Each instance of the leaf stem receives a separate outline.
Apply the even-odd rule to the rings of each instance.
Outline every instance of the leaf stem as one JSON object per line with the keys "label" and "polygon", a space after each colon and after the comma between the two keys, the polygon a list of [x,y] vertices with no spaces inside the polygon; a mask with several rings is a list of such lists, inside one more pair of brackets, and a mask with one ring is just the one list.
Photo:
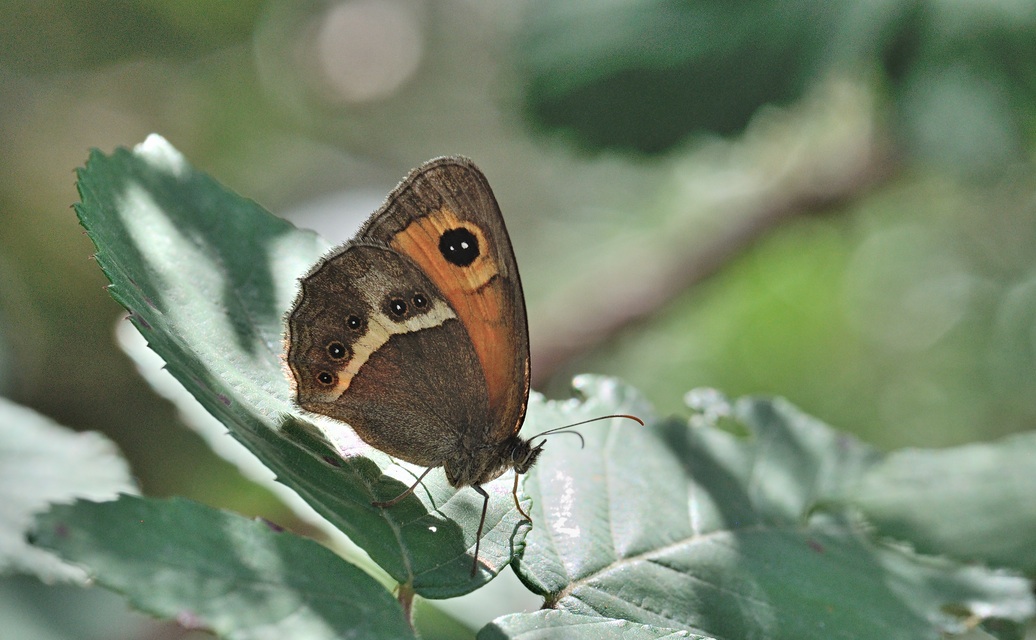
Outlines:
{"label": "leaf stem", "polygon": [[402,584],[398,586],[397,599],[403,609],[404,615],[412,630],[414,628],[413,621],[413,602],[415,594],[413,587],[407,584]]}

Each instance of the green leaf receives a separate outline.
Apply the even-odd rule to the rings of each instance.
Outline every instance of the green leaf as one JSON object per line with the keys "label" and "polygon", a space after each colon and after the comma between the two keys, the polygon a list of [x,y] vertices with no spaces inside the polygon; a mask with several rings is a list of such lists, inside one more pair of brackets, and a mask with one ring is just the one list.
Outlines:
{"label": "green leaf", "polygon": [[565,0],[534,1],[513,50],[526,112],[531,121],[588,149],[615,148],[664,154],[692,136],[704,134],[739,135],[762,106],[790,104],[807,94],[811,86],[834,76],[857,76],[876,70],[892,117],[891,128],[908,156],[959,174],[998,177],[1006,167],[1026,158],[1026,131],[1036,111],[1036,13],[1031,2],[940,2],[933,0],[894,0],[887,2],[845,2],[837,0],[752,0],[734,3],[717,0],[628,0],[607,3]]}
{"label": "green leaf", "polygon": [[540,0],[530,10],[525,32],[514,46],[524,84],[526,109],[532,118],[544,126],[573,134],[583,146],[629,148],[648,153],[666,152],[692,134],[711,132],[726,134],[740,132],[760,106],[771,103],[787,103],[801,96],[812,77],[829,63],[830,36],[844,11],[843,3],[826,0],[760,0],[732,3],[721,0],[637,0],[605,3]]}
{"label": "green leaf", "polygon": [[63,563],[51,554],[25,543],[25,535],[32,524],[34,515],[56,502],[69,502],[76,498],[109,499],[121,493],[135,493],[137,489],[126,463],[112,442],[97,432],[76,433],[29,409],[0,398],[0,573],[19,572],[33,573],[43,581],[86,581],[81,569]]}
{"label": "green leaf", "polygon": [[[583,430],[587,446],[556,440],[526,481],[536,524],[527,539],[525,554],[514,564],[524,583],[547,597],[548,605],[582,616],[597,616],[724,638],[829,638],[832,633],[851,638],[939,638],[965,631],[971,622],[994,617],[1021,623],[1036,611],[1028,580],[947,560],[921,557],[902,548],[874,542],[852,515],[836,510],[834,502],[880,458],[875,451],[778,401],[745,399],[731,405],[717,395],[701,391],[691,397],[699,412],[688,424],[675,420],[655,422],[646,428],[615,421],[608,428]],[[582,391],[595,398],[601,381],[581,380]],[[587,402],[579,411],[589,417],[601,409]]]}
{"label": "green leaf", "polygon": [[905,450],[892,453],[868,471],[846,498],[861,509],[883,535],[910,542],[917,551],[1016,569],[1033,576],[1036,570],[1036,433],[1026,433],[1009,437],[994,443],[979,443],[943,450]]}
{"label": "green leaf", "polygon": [[310,639],[352,637],[393,639],[414,637],[398,602],[372,578],[313,541],[285,532],[276,531],[267,524],[182,499],[158,500],[124,496],[114,502],[98,503],[84,501],[55,507],[38,518],[35,543],[54,550],[67,560],[86,567],[96,582],[124,594],[136,608],[175,621],[186,627],[208,629],[222,637],[244,640],[271,638],[305,638]]}
{"label": "green leaf", "polygon": [[120,149],[110,156],[94,151],[78,179],[81,201],[75,208],[97,249],[97,261],[111,282],[110,294],[130,312],[130,318],[182,385],[288,486],[361,547],[396,580],[428,598],[452,597],[471,591],[495,575],[521,546],[526,531],[510,497],[510,481],[505,477],[485,487],[492,497],[480,554],[481,570],[474,580],[469,576],[481,501],[472,490],[452,490],[441,471],[431,473],[412,497],[389,509],[373,508],[370,502],[392,498],[410,486],[422,470],[398,463],[358,441],[349,429],[300,415],[290,401],[290,390],[282,364],[282,319],[296,294],[296,281],[329,247],[313,233],[299,230],[191,168],[179,153],[156,135],[133,150]]}

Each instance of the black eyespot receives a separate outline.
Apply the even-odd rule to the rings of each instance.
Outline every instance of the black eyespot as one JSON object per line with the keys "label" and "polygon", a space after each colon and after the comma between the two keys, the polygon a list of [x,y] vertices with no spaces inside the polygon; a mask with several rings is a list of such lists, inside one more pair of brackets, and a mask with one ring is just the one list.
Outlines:
{"label": "black eyespot", "polygon": [[439,250],[446,260],[455,265],[464,267],[473,263],[480,256],[480,249],[477,237],[466,228],[459,227],[445,232],[440,236]]}
{"label": "black eyespot", "polygon": [[419,309],[423,309],[427,306],[428,302],[427,298],[421,293],[415,293],[412,299],[412,302],[415,307]]}
{"label": "black eyespot", "polygon": [[316,376],[317,380],[321,385],[328,386],[332,385],[334,383],[335,379],[334,375],[326,371],[322,371]]}
{"label": "black eyespot", "polygon": [[355,315],[349,315],[346,321],[347,327],[352,330],[358,330],[362,327],[363,323],[360,317]]}
{"label": "black eyespot", "polygon": [[401,317],[405,315],[407,311],[407,304],[401,299],[393,299],[389,301],[388,307],[390,312],[397,317]]}
{"label": "black eyespot", "polygon": [[327,344],[327,352],[332,359],[339,360],[345,358],[348,352],[345,346],[340,342],[334,341]]}

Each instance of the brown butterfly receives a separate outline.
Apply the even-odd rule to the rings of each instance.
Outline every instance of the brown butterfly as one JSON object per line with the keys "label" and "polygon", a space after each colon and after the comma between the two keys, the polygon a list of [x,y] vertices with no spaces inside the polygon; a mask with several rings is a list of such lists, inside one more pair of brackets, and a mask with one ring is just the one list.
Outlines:
{"label": "brown butterfly", "polygon": [[529,342],[525,305],[515,258],[498,204],[483,173],[466,157],[435,158],[411,172],[349,242],[327,254],[300,282],[301,289],[287,318],[287,362],[294,380],[296,400],[300,408],[347,422],[366,443],[404,461],[429,467],[408,490],[390,500],[371,504],[388,508],[412,493],[431,469],[442,466],[452,487],[472,486],[484,499],[472,569],[474,576],[489,497],[482,486],[512,468],[516,472],[513,494],[517,510],[528,519],[517,498],[518,475],[529,471],[543,448],[520,437],[530,390]]}

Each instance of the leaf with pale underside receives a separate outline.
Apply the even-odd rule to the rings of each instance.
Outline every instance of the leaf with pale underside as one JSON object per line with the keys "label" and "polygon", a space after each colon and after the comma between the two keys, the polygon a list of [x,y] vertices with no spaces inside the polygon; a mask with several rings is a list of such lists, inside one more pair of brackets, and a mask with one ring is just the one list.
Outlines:
{"label": "leaf with pale underside", "polygon": [[473,580],[469,575],[482,499],[470,489],[457,491],[448,486],[440,470],[429,475],[412,497],[389,509],[372,508],[371,501],[391,499],[412,483],[421,470],[399,463],[357,441],[348,429],[333,425],[320,432],[325,423],[301,414],[292,404],[282,357],[283,317],[294,299],[298,279],[329,247],[313,233],[299,230],[195,170],[163,138],[153,136],[133,150],[119,149],[109,156],[95,151],[77,177],[81,197],[75,210],[97,249],[96,260],[111,282],[109,293],[128,310],[132,322],[165,361],[172,375],[276,476],[361,547],[398,582],[408,584],[424,597],[452,597],[475,589],[503,567],[521,546],[526,529],[510,498],[510,477],[486,485],[492,497],[479,559],[483,568]]}
{"label": "leaf with pale underside", "polygon": [[53,550],[65,559],[86,568],[92,578],[108,588],[124,594],[136,608],[191,628],[205,629],[232,640],[257,640],[280,638],[332,639],[350,637],[392,640],[414,637],[400,605],[377,581],[317,543],[256,521],[182,499],[159,500],[124,496],[116,501],[101,503],[85,501],[55,507],[38,518],[34,543]]}
{"label": "leaf with pale underside", "polygon": [[110,499],[121,493],[136,493],[137,489],[127,463],[110,440],[96,432],[76,433],[29,409],[0,397],[0,573],[31,573],[45,582],[63,581],[83,583],[86,577],[81,569],[62,562],[53,554],[26,544],[25,537],[36,513],[46,510],[51,503],[70,502],[77,498]]}
{"label": "leaf with pale underside", "polygon": [[[646,428],[618,421],[602,429],[584,429],[585,444],[555,441],[528,479],[526,489],[533,498],[534,527],[516,567],[525,584],[547,598],[547,605],[585,618],[604,618],[719,638],[945,638],[984,620],[1004,623],[1014,631],[1036,611],[1028,581],[1016,575],[917,554],[904,547],[875,541],[851,508],[839,508],[837,501],[882,459],[877,452],[801,413],[782,401],[747,399],[730,404],[717,394],[695,395],[699,412],[690,423],[680,420],[655,421]],[[482,637],[522,637],[528,622],[520,614],[496,622]],[[601,382],[583,380],[583,391],[593,399]],[[580,408],[589,417],[598,412],[591,401]]]}

